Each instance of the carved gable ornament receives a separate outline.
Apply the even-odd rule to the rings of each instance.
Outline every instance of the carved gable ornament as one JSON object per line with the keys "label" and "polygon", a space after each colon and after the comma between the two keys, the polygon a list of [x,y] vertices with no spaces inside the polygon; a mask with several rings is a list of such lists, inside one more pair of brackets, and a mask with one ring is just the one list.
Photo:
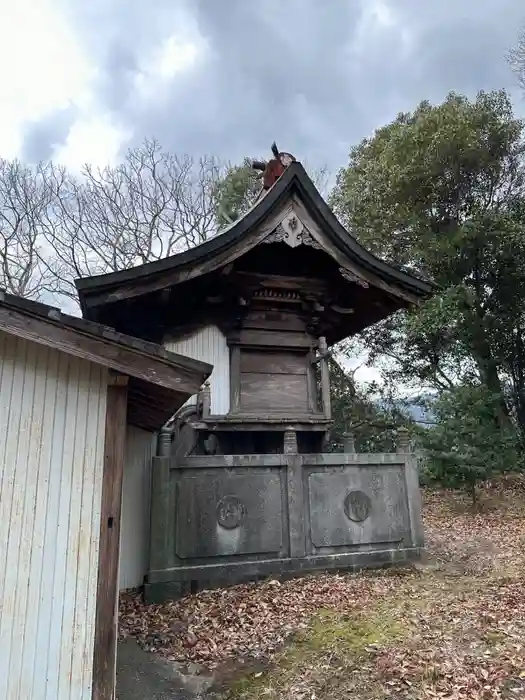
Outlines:
{"label": "carved gable ornament", "polygon": [[[265,238],[262,242],[267,244],[274,243],[285,243],[293,249],[301,245],[309,246],[315,249],[322,250],[322,246],[317,241],[310,233],[296,213],[292,211],[286,215],[276,229]],[[357,284],[365,288],[369,288],[369,283],[357,273],[340,266],[339,271],[343,278],[350,282]]]}
{"label": "carved gable ornament", "polygon": [[306,228],[300,218],[293,212],[285,216],[281,222],[277,227],[269,236],[264,239],[263,243],[277,243],[282,242],[288,244],[291,248],[295,248],[301,245],[306,245],[316,249],[321,249],[321,245],[317,242]]}

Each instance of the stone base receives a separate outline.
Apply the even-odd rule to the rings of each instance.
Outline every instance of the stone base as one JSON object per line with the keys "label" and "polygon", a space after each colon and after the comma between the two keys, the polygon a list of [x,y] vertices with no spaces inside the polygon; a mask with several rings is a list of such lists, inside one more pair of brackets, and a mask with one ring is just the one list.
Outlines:
{"label": "stone base", "polygon": [[144,591],[145,602],[149,604],[160,603],[177,599],[204,589],[210,589],[259,580],[272,576],[280,578],[288,578],[321,571],[353,571],[394,566],[399,566],[420,560],[424,552],[424,548],[395,548],[383,550],[354,552],[349,553],[299,558],[283,558],[250,562],[234,563],[232,562],[191,567],[182,567],[170,570],[150,572]]}

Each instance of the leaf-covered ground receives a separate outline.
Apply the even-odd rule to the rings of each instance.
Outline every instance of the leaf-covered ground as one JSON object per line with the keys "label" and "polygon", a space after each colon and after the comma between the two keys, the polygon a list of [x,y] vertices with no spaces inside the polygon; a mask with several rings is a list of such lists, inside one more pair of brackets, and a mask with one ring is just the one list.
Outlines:
{"label": "leaf-covered ground", "polygon": [[525,698],[525,481],[515,478],[488,487],[482,492],[479,506],[475,511],[461,494],[426,490],[424,512],[429,560],[416,568],[351,575],[320,575],[284,582],[272,581],[207,592],[169,604],[144,607],[138,594],[125,594],[121,599],[120,620],[122,636],[134,636],[143,647],[176,661],[195,662],[213,670],[227,686],[223,698],[320,700],[351,698],[356,700],[413,699],[483,700]]}

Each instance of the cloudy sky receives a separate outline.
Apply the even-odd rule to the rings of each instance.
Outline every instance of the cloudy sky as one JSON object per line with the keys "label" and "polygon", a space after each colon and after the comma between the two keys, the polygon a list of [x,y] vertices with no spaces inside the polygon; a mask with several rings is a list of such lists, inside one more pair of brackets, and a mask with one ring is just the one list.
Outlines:
{"label": "cloudy sky", "polygon": [[514,92],[517,112],[525,112],[525,99],[520,95],[504,57],[525,21],[524,0],[149,0],[0,0],[0,155],[34,161],[51,157],[75,168],[87,161],[100,165],[117,160],[122,149],[147,137],[157,137],[166,148],[180,153],[213,154],[234,161],[246,155],[267,155],[272,141],[310,164],[327,165],[332,171],[344,164],[350,146],[404,109],[411,109],[420,99],[440,100],[452,89],[474,95],[477,90],[506,87]]}

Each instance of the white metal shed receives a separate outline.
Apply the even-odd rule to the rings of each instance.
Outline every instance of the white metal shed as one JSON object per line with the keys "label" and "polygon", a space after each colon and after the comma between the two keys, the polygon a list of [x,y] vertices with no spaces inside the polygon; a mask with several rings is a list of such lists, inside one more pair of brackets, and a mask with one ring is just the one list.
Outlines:
{"label": "white metal shed", "polygon": [[127,428],[131,425],[151,432],[158,429],[192,395],[197,393],[213,367],[169,352],[162,347],[120,334],[105,326],[63,314],[58,309],[0,292],[0,698],[7,700],[109,700],[114,698],[117,627],[118,578],[122,482]]}

